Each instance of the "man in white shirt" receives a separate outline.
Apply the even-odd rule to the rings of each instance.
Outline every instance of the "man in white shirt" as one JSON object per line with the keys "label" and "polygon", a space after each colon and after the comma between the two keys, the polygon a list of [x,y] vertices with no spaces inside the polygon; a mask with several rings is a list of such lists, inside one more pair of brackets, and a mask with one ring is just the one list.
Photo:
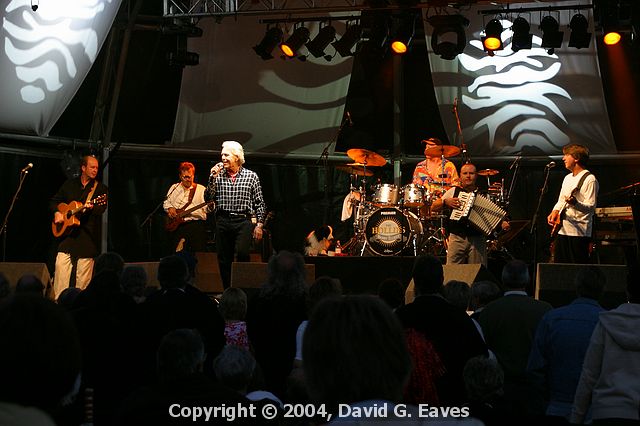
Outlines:
{"label": "man in white shirt", "polygon": [[565,168],[572,172],[564,178],[558,199],[547,219],[548,225],[559,227],[558,236],[554,245],[554,263],[589,263],[589,246],[592,233],[593,220],[599,187],[597,179],[586,168],[589,157],[589,151],[584,145],[570,144],[563,147],[563,160]]}
{"label": "man in white shirt", "polygon": [[163,207],[168,216],[167,230],[171,233],[172,246],[175,251],[179,251],[183,249],[193,252],[206,251],[206,229],[205,225],[208,207],[204,199],[205,187],[194,182],[195,174],[195,166],[189,162],[182,162],[179,167],[179,174],[180,182],[172,185],[168,191]]}

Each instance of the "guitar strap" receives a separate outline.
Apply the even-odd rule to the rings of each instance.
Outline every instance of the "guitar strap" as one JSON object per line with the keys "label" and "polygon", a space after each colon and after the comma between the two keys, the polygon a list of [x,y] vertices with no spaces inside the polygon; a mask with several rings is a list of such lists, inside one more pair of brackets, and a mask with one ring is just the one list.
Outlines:
{"label": "guitar strap", "polygon": [[189,195],[189,197],[186,203],[180,210],[184,211],[188,205],[189,206],[191,204],[195,194],[197,187],[197,186],[195,183],[190,190]]}
{"label": "guitar strap", "polygon": [[91,200],[94,193],[97,187],[97,181],[94,180],[94,183],[91,189],[91,190],[87,196],[86,200],[85,200],[84,204],[86,204]]}
{"label": "guitar strap", "polygon": [[572,193],[578,193],[581,188],[585,180],[591,174],[588,170],[580,179],[576,187]]}

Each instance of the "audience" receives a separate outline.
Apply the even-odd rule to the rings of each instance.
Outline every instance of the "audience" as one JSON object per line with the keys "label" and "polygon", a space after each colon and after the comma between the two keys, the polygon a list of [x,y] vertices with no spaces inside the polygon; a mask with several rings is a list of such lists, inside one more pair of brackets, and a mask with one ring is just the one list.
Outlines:
{"label": "audience", "polygon": [[5,299],[9,297],[11,293],[11,286],[9,281],[5,275],[1,272],[0,273],[0,302]]}
{"label": "audience", "polygon": [[16,284],[15,293],[29,293],[44,296],[45,286],[39,278],[32,274],[26,274],[19,278]]}
{"label": "audience", "polygon": [[530,281],[530,277],[527,264],[519,260],[512,260],[504,266],[502,273],[502,282],[506,289],[504,296],[488,304],[483,310],[479,320],[488,347],[495,354],[500,365],[504,371],[505,379],[505,399],[516,407],[524,415],[529,415],[530,403],[533,396],[527,383],[526,368],[534,334],[540,320],[545,313],[553,308],[546,302],[536,300],[528,296],[525,290]]}
{"label": "audience", "polygon": [[121,286],[125,294],[129,295],[137,304],[144,302],[146,298],[145,290],[148,283],[147,273],[143,267],[139,265],[129,265],[124,267],[120,280]]}
{"label": "audience", "polygon": [[[462,374],[464,366],[468,359],[474,356],[487,354],[486,347],[471,318],[461,309],[453,305],[446,300],[441,295],[444,277],[443,266],[437,258],[431,255],[416,257],[413,273],[413,277],[416,294],[414,301],[397,309],[396,314],[406,330],[414,330],[427,341],[426,345],[432,344],[445,369],[444,374],[435,377],[438,399],[442,404],[449,405],[463,402],[465,398],[464,384]],[[427,376],[418,381],[422,383],[439,370],[438,366],[434,365]]]}
{"label": "audience", "polygon": [[443,295],[446,300],[453,305],[465,311],[466,312],[469,308],[469,304],[471,296],[470,287],[466,282],[462,281],[455,280],[451,280],[444,285],[442,292]]}
{"label": "audience", "polygon": [[465,386],[468,398],[468,405],[470,409],[470,415],[483,421],[486,426],[500,426],[514,424],[521,424],[524,422],[518,421],[517,414],[510,411],[510,407],[505,403],[503,398],[504,394],[504,374],[502,369],[495,359],[491,359],[484,356],[477,356],[468,360],[463,371]]}
{"label": "audience", "polygon": [[545,413],[547,417],[544,423],[568,424],[576,389],[580,376],[585,355],[591,336],[603,309],[598,303],[598,299],[602,296],[607,279],[601,269],[595,266],[583,266],[576,274],[574,282],[578,297],[571,304],[547,312],[539,323],[529,358],[527,369],[533,384],[537,387],[539,399],[549,396],[541,404],[546,407]]}
{"label": "audience", "polygon": [[394,310],[403,305],[404,305],[405,289],[400,280],[396,278],[387,278],[381,282],[378,288],[378,296],[389,306]]}
{"label": "audience", "polygon": [[266,383],[266,390],[270,391],[280,398],[284,397],[286,380],[292,370],[296,349],[296,332],[299,325],[306,317],[306,288],[304,268],[304,260],[301,254],[285,251],[281,251],[270,259],[268,266],[268,276],[257,297],[250,301],[247,318],[247,328],[249,335],[249,339],[255,351],[255,357],[263,372]]}
{"label": "audience", "polygon": [[640,270],[637,264],[629,269],[627,284],[627,292],[628,302],[608,312],[601,312],[588,346],[576,392],[571,417],[571,423],[582,424],[585,420],[589,404],[591,404],[593,425],[621,425],[638,424],[639,418],[640,384],[640,310]]}
{"label": "audience", "polygon": [[93,275],[95,276],[103,272],[107,271],[111,271],[115,273],[120,280],[124,267],[124,260],[118,253],[114,252],[106,252],[99,255],[95,260]]}
{"label": "audience", "polygon": [[249,350],[250,346],[245,318],[247,313],[247,295],[241,288],[231,287],[224,291],[220,300],[219,310],[225,322],[225,333],[226,345],[233,345],[244,349]]}
{"label": "audience", "polygon": [[65,425],[61,419],[64,407],[74,399],[78,391],[81,363],[81,350],[76,328],[66,312],[50,300],[30,294],[19,294],[0,302],[0,375],[1,379],[0,394],[0,425],[54,425],[54,419]]}

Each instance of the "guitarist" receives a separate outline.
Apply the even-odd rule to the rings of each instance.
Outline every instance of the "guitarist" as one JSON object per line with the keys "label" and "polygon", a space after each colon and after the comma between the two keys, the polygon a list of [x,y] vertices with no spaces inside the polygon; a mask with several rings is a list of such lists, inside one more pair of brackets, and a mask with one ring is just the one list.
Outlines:
{"label": "guitarist", "polygon": [[79,177],[69,179],[65,181],[50,201],[50,209],[53,215],[53,223],[58,224],[64,223],[65,217],[58,209],[59,203],[69,203],[74,201],[84,204],[84,208],[76,215],[81,225],[70,228],[70,232],[59,242],[55,264],[54,281],[54,298],[57,299],[61,292],[75,283],[75,287],[83,289],[87,286],[92,278],[94,259],[99,253],[99,249],[101,238],[101,215],[106,211],[106,204],[95,205],[90,201],[102,196],[106,196],[108,190],[106,186],[96,180],[99,169],[99,163],[96,157],[89,155],[83,157],[81,161],[81,172]]}
{"label": "guitarist", "polygon": [[170,221],[176,221],[180,223],[175,231],[171,233],[173,252],[183,248],[191,252],[201,252],[206,250],[206,229],[205,222],[207,218],[207,205],[186,214],[182,213],[192,208],[205,203],[204,197],[205,187],[194,182],[195,176],[195,166],[189,162],[182,162],[178,169],[180,182],[172,185],[167,192],[163,207]]}
{"label": "guitarist", "polygon": [[599,187],[597,179],[586,168],[589,158],[589,151],[584,145],[570,144],[563,147],[563,161],[565,166],[571,173],[564,178],[558,200],[552,210],[547,219],[548,224],[555,228],[559,228],[558,235],[554,245],[554,263],[589,263],[589,246],[592,233],[593,220]]}

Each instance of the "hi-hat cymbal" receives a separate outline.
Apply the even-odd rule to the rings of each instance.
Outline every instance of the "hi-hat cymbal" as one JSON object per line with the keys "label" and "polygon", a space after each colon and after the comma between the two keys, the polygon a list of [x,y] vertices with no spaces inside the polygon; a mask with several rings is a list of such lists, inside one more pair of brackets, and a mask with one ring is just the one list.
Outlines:
{"label": "hi-hat cymbal", "polygon": [[430,156],[439,156],[437,157],[443,156],[446,158],[454,157],[460,154],[461,150],[457,147],[452,145],[435,145],[437,146],[428,147],[425,151],[425,155]]}
{"label": "hi-hat cymbal", "polygon": [[365,171],[364,165],[357,163],[351,163],[347,164],[341,165],[336,166],[336,169],[353,175],[364,176],[372,176],[373,172],[367,168]]}
{"label": "hi-hat cymbal", "polygon": [[477,172],[477,175],[482,176],[494,176],[500,173],[498,170],[492,169],[485,169]]}
{"label": "hi-hat cymbal", "polygon": [[364,149],[353,148],[347,151],[347,155],[356,162],[365,164],[369,167],[374,166],[383,166],[386,164],[386,160],[380,155],[374,152]]}

